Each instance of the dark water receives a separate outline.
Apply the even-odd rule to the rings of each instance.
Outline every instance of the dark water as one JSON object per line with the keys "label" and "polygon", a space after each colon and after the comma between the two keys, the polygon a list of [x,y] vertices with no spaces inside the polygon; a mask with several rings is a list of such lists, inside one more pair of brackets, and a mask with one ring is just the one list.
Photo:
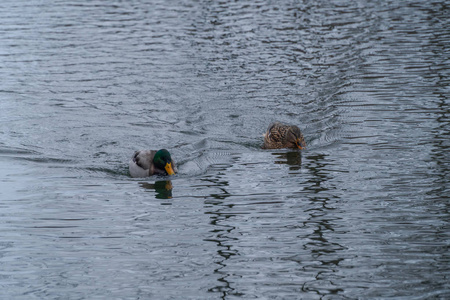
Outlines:
{"label": "dark water", "polygon": [[[450,9],[447,1],[70,1],[8,1],[0,3],[0,295],[2,299],[399,299],[444,299],[450,297],[449,209],[450,153]],[[126,166],[135,149],[156,149],[168,147],[179,164],[180,173],[172,178],[130,179]],[[260,150],[263,131],[275,120],[299,125],[309,143],[306,151]]]}

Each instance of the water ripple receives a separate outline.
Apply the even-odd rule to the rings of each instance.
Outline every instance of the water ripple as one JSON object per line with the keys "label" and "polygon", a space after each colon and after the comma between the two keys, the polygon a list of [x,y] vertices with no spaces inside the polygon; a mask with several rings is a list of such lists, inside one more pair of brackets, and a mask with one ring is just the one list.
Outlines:
{"label": "water ripple", "polygon": [[[0,86],[0,228],[1,294],[6,298],[124,298],[190,299],[271,298],[444,298],[448,295],[448,249],[449,115],[449,9],[445,1],[219,1],[110,1],[95,0],[83,3],[63,0],[48,2],[30,0],[26,2],[4,1],[0,2],[0,72],[2,79]],[[129,178],[127,164],[134,150],[169,148],[180,169],[176,177]],[[308,147],[303,151],[261,149],[263,131],[275,120],[298,125],[303,131]]]}

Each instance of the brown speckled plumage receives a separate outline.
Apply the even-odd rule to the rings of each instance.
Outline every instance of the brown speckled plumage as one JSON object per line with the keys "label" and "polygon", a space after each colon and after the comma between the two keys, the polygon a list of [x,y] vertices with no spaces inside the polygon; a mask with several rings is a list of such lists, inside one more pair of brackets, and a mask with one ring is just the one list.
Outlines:
{"label": "brown speckled plumage", "polygon": [[293,125],[287,125],[277,122],[275,122],[268,127],[267,131],[264,136],[264,143],[263,148],[268,149],[290,148],[303,149],[306,145],[302,134],[300,130],[297,126]]}

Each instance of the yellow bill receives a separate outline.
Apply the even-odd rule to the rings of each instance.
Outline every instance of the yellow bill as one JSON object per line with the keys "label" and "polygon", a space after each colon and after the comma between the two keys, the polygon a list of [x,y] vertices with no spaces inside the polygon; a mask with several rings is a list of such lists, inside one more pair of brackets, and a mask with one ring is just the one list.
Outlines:
{"label": "yellow bill", "polygon": [[176,173],[173,170],[172,165],[171,163],[167,163],[165,167],[165,169],[168,175],[173,175]]}

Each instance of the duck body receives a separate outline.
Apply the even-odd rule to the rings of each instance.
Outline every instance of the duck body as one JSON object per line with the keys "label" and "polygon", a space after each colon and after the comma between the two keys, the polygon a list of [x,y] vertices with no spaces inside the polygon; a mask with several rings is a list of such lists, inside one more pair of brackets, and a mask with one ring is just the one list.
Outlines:
{"label": "duck body", "polygon": [[171,158],[170,153],[164,149],[159,150],[140,150],[135,152],[129,164],[129,170],[131,177],[135,178],[146,177],[154,175],[173,175],[178,172],[175,162]]}
{"label": "duck body", "polygon": [[270,149],[291,148],[303,150],[306,146],[303,136],[298,126],[292,125],[288,125],[277,122],[270,124],[264,136],[264,142],[263,149]]}

